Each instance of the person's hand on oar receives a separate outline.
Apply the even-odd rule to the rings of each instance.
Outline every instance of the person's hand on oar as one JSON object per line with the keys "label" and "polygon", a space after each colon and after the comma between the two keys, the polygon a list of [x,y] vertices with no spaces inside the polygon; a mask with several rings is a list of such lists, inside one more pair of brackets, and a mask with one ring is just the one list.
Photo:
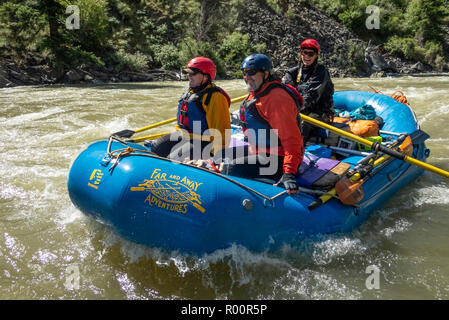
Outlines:
{"label": "person's hand on oar", "polygon": [[284,173],[281,178],[274,186],[283,186],[287,191],[288,195],[294,194],[298,194],[299,192],[298,187],[296,181],[296,177],[294,174],[288,173]]}

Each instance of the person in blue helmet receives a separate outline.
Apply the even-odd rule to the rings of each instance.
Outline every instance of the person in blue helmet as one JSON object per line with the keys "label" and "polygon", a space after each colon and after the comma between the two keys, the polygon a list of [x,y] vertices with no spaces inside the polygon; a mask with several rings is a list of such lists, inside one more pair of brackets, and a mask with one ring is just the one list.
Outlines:
{"label": "person in blue helmet", "polygon": [[[244,157],[232,160],[228,174],[250,178],[259,177],[269,178],[278,181],[277,185],[284,186],[289,194],[298,193],[298,187],[296,181],[296,175],[298,168],[302,161],[304,150],[299,126],[300,124],[299,109],[301,105],[299,93],[293,88],[285,85],[271,73],[272,67],[272,60],[264,54],[252,54],[245,58],[240,66],[249,93],[240,107],[240,121],[245,137],[249,144],[246,148]],[[275,165],[275,170],[264,175],[260,169],[264,167],[273,166],[273,160]],[[270,134],[274,134],[275,139],[270,139]]]}

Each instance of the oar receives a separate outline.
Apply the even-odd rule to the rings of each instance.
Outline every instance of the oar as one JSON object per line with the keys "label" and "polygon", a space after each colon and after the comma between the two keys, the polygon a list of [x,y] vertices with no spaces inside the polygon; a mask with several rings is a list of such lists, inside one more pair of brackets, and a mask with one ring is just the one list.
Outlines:
{"label": "oar", "polygon": [[[112,134],[112,135],[125,138],[129,138],[135,134],[136,133],[138,133],[144,131],[160,126],[176,121],[176,117],[175,117],[153,124],[150,125],[139,129],[133,130],[126,129]],[[142,141],[144,140],[139,140]],[[136,142],[138,141],[133,141]]]}
{"label": "oar", "polygon": [[[337,182],[336,186],[326,194],[323,195],[308,206],[309,210],[312,210],[323,204],[332,198],[332,196],[338,195],[342,203],[350,205],[353,205],[362,199],[364,195],[362,187],[363,184],[382,168],[390,163],[393,159],[390,155],[386,155],[373,159],[376,155],[374,153],[359,161],[359,165],[350,170],[347,174],[348,178],[344,178]],[[408,135],[402,134],[390,147],[398,146],[398,150],[402,153],[408,155],[412,154],[413,150],[412,143],[412,137]],[[362,175],[361,172],[366,170],[360,170],[359,166],[368,165],[370,161],[372,161],[370,170]],[[421,131],[413,135],[415,138],[423,133]]]}
{"label": "oar", "polygon": [[431,165],[410,157],[399,152],[395,150],[389,148],[378,143],[370,141],[361,137],[339,129],[320,121],[302,114],[301,115],[302,119],[307,122],[322,128],[326,129],[335,133],[338,135],[343,136],[360,143],[370,147],[374,151],[379,151],[383,153],[421,168],[435,173],[444,177],[449,178],[449,172],[438,168]]}
{"label": "oar", "polygon": [[[169,119],[138,129],[134,130],[127,129],[111,134],[118,137],[129,138],[135,134],[141,132],[157,127],[176,121],[177,119],[178,118],[174,117]],[[247,95],[239,97],[232,99],[231,100],[231,104],[241,101],[247,97]],[[141,138],[137,138],[141,140],[134,139],[133,143],[134,142],[136,142],[151,139],[151,138],[144,137],[145,139]],[[148,136],[151,137],[153,136]]]}
{"label": "oar", "polygon": [[151,140],[158,139],[158,138],[167,134],[172,133],[170,132],[163,132],[165,133],[160,133],[146,136],[133,139],[126,140],[128,141],[126,142],[131,142],[135,143],[144,141],[145,140]]}

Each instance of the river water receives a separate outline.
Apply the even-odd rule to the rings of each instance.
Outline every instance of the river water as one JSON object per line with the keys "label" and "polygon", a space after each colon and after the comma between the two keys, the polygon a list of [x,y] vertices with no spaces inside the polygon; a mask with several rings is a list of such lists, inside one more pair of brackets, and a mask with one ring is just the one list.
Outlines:
{"label": "river water", "polygon": [[[106,227],[86,216],[74,207],[69,198],[66,185],[69,168],[76,156],[90,143],[122,129],[135,129],[175,116],[177,100],[186,87],[187,82],[153,82],[93,85],[15,87],[0,89],[0,299],[449,299],[449,180],[428,172],[399,192],[365,224],[350,234],[328,236],[304,243],[302,248],[286,248],[276,253],[254,253],[236,245],[199,258],[173,252],[169,253],[135,244],[123,239]],[[431,151],[428,163],[449,171],[449,75],[436,76],[369,79],[334,79],[336,90],[353,89],[371,91],[370,86],[387,94],[400,90],[405,94],[416,113],[423,130],[431,136],[426,145]],[[245,94],[243,80],[217,82],[234,98]],[[148,132],[148,134],[167,131],[172,124]]]}

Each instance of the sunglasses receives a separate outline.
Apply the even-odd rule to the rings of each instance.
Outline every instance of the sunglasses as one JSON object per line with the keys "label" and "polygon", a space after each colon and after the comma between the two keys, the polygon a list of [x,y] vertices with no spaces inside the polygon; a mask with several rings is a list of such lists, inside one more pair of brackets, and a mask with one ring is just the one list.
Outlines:
{"label": "sunglasses", "polygon": [[301,51],[301,55],[304,56],[312,57],[316,54],[315,51]]}
{"label": "sunglasses", "polygon": [[253,76],[258,72],[260,71],[255,69],[251,69],[249,70],[242,70],[243,74],[247,76]]}
{"label": "sunglasses", "polygon": [[201,73],[201,70],[194,68],[189,68],[189,70],[188,71],[184,70],[182,72],[183,74],[192,75],[190,76],[195,76],[200,73]]}

